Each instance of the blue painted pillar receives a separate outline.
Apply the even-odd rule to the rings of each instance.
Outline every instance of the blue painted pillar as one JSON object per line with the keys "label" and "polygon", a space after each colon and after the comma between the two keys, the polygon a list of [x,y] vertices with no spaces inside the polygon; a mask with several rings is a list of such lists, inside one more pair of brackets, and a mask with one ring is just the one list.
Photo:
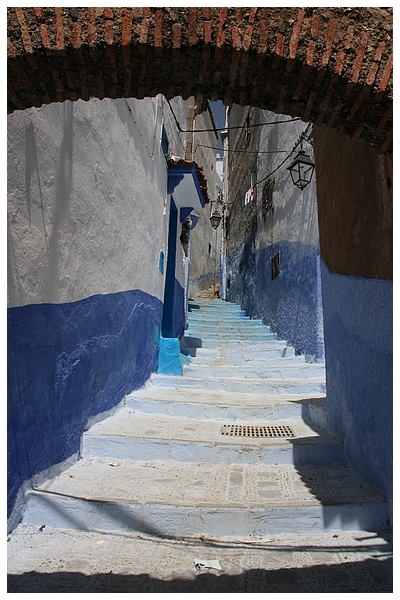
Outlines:
{"label": "blue painted pillar", "polygon": [[169,221],[168,246],[167,259],[166,280],[164,294],[164,303],[162,325],[162,334],[164,338],[175,337],[173,329],[174,314],[175,284],[176,249],[177,232],[178,222],[178,212],[172,197],[171,198],[171,203]]}
{"label": "blue painted pillar", "polygon": [[176,279],[175,274],[178,232],[178,211],[172,196],[171,202],[169,222],[167,262],[162,325],[162,333],[159,340],[158,372],[163,374],[178,375],[183,375],[182,359],[180,351],[180,341],[179,339],[184,332],[185,319],[184,302],[184,290]]}

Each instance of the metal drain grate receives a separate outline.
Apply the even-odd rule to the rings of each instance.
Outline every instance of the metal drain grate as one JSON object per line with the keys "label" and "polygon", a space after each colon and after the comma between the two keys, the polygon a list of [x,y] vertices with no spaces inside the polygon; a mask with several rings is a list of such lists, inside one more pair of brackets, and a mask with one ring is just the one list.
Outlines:
{"label": "metal drain grate", "polygon": [[263,438],[282,438],[295,437],[295,433],[291,427],[287,425],[271,425],[267,426],[253,425],[240,425],[234,424],[228,425],[226,424],[221,427],[220,434],[225,436]]}

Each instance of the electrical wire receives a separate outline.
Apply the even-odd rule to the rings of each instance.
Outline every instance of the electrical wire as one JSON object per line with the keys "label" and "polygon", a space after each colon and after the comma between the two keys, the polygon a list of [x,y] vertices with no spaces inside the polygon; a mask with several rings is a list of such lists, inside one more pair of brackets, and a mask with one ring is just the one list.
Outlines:
{"label": "electrical wire", "polygon": [[195,133],[210,132],[227,131],[231,130],[255,127],[260,127],[266,125],[273,125],[285,123],[293,122],[301,120],[301,118],[297,117],[286,120],[269,122],[257,124],[244,124],[240,126],[225,127],[219,128],[207,129],[203,129],[183,130],[174,112],[169,100],[167,99],[169,105],[178,129],[182,133]]}
{"label": "electrical wire", "polygon": [[232,150],[226,149],[226,150],[218,148],[219,147],[210,146],[202,144],[196,144],[194,152],[195,152],[198,147],[202,147],[209,148],[220,151],[226,153],[235,153],[256,154],[269,154],[286,153],[289,152],[284,150],[270,151],[260,151],[254,150],[254,151]]}
{"label": "electrical wire", "polygon": [[313,126],[312,124],[308,124],[306,128],[300,135],[298,140],[295,144],[292,150],[284,160],[270,173],[262,179],[259,181],[255,183],[254,187],[258,186],[259,184],[263,182],[270,177],[278,170],[282,167],[285,162],[290,158],[295,151],[298,146],[302,144],[303,141],[309,141],[305,139],[309,134],[310,130]]}
{"label": "electrical wire", "polygon": [[[312,130],[313,124],[310,123],[300,135],[297,141],[288,155],[280,164],[264,177],[255,183],[253,187],[255,188],[262,183],[271,177],[274,173],[278,171],[293,154],[297,150],[295,149],[305,141],[311,144],[306,138],[310,136],[310,130]],[[236,205],[238,201],[242,198],[240,190],[235,198],[230,202],[228,206],[232,206]],[[244,180],[248,175],[248,173],[246,173],[242,180],[240,187],[241,189]]]}
{"label": "electrical wire", "polygon": [[[164,100],[167,100],[168,103],[172,112],[176,123],[177,123],[177,119],[172,109],[170,102],[164,96],[161,104],[161,108],[163,120],[165,121],[164,102]],[[177,137],[178,140],[181,146],[182,146],[183,154],[184,155],[186,150],[185,147],[185,146],[181,139],[179,134],[183,132],[180,131]]]}
{"label": "electrical wire", "polygon": [[[145,139],[143,135],[133,114],[133,112],[126,99],[124,97],[124,101],[128,111],[136,127],[144,145],[149,156],[152,161],[154,158],[154,143],[153,146],[153,151],[151,154],[150,152]],[[156,125],[157,127],[157,122]]]}
{"label": "electrical wire", "polygon": [[[251,124],[244,124],[241,126],[223,127],[225,128],[183,130],[168,99],[167,101],[179,131],[182,133],[199,133],[204,132],[227,131],[235,129],[240,129],[252,127],[258,127],[266,125],[273,125],[298,121],[302,119],[299,117],[281,121],[276,121],[250,125]],[[278,171],[293,154],[298,146],[304,141],[309,141],[305,139],[313,125],[309,124],[306,128],[300,135],[298,140],[290,152],[279,165],[263,178],[255,183],[253,187],[256,187],[271,177],[274,173]],[[260,154],[284,153],[286,151],[277,151],[273,152],[261,151],[260,152],[256,151],[245,151],[225,150],[228,152],[236,152]],[[220,149],[209,146],[199,144],[195,147],[208,147],[218,150]],[[236,204],[237,198],[236,197],[232,204]]]}
{"label": "electrical wire", "polygon": [[256,187],[262,183],[266,180],[270,178],[274,173],[280,169],[283,165],[292,155],[294,151],[294,148],[277,167],[266,176],[262,179],[256,182],[253,187]]}
{"label": "electrical wire", "polygon": [[296,121],[301,120],[300,117],[281,121],[268,122],[256,124],[244,124],[240,126],[235,126],[219,128],[211,129],[203,129],[185,130],[181,130],[181,132],[186,133],[199,133],[203,132],[224,131],[229,131],[231,130],[248,128],[259,127],[267,125],[273,125],[292,122]]}

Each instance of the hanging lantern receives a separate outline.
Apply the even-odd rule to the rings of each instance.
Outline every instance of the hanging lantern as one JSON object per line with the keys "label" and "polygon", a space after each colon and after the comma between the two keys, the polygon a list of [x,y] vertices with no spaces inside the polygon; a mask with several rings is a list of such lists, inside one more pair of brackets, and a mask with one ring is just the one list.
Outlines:
{"label": "hanging lantern", "polygon": [[222,216],[215,210],[211,216],[210,218],[211,226],[215,229],[217,229],[219,225],[222,218]]}
{"label": "hanging lantern", "polygon": [[312,161],[309,155],[308,155],[301,149],[292,163],[288,168],[291,174],[292,179],[294,184],[295,185],[302,190],[310,183],[314,170],[315,165]]}

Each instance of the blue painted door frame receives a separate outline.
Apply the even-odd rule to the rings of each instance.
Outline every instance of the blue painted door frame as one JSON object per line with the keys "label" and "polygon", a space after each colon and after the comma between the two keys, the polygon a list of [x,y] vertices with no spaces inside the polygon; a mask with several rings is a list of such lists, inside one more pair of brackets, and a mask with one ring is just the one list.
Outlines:
{"label": "blue painted door frame", "polygon": [[162,336],[165,338],[175,337],[173,327],[175,284],[176,247],[178,220],[178,211],[172,196],[171,195],[171,200],[169,220],[168,245],[167,256],[166,278],[164,294],[164,301],[162,325]]}

